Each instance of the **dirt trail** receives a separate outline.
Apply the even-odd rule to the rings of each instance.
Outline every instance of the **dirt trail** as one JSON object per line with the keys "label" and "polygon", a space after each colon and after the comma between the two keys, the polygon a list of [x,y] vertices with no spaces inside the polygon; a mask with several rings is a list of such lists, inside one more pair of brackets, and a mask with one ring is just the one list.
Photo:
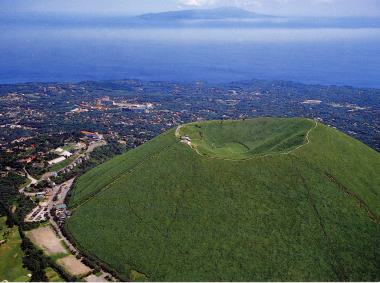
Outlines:
{"label": "dirt trail", "polygon": [[182,127],[182,125],[180,125],[176,128],[175,135],[177,138],[180,138],[180,130]]}

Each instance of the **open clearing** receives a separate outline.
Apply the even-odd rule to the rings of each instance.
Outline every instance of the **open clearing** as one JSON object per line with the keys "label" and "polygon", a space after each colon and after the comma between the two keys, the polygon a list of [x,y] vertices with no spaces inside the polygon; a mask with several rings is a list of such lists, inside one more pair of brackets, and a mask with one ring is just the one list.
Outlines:
{"label": "open clearing", "polygon": [[50,226],[45,226],[47,227],[41,227],[27,232],[26,234],[34,244],[44,251],[47,255],[51,256],[52,255],[62,254],[66,254],[67,252],[65,248],[62,244],[61,241]]}
{"label": "open clearing", "polygon": [[91,269],[85,265],[73,255],[68,255],[70,256],[67,256],[57,260],[57,263],[63,267],[67,272],[74,276],[81,276],[85,275],[90,272],[91,272]]}
{"label": "open clearing", "polygon": [[[94,255],[117,270],[125,281],[134,277],[133,270],[153,281],[379,281],[380,243],[380,154],[362,143],[336,130],[307,119],[275,119],[268,118],[240,121],[224,121],[198,122],[180,127],[170,130],[148,142],[89,171],[78,179],[68,205],[73,212],[66,224],[68,229],[81,248]],[[181,135],[188,135],[198,146],[201,155],[179,140]]]}
{"label": "open clearing", "polygon": [[[26,234],[35,245],[44,251],[46,255],[51,256],[56,259],[56,263],[61,266],[70,274],[74,276],[84,276],[92,270],[87,266],[85,265],[73,255],[69,255],[64,246],[61,239],[55,234],[53,229],[49,226],[45,226],[27,232]],[[61,279],[58,274],[54,274],[54,270],[49,270],[49,274],[53,278]]]}

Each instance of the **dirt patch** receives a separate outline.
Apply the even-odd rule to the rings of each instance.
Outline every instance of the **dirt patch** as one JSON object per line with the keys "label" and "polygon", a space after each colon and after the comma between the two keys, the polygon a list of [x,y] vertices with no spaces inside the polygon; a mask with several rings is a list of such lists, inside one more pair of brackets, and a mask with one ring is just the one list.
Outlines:
{"label": "dirt patch", "polygon": [[35,229],[26,233],[26,234],[30,239],[33,243],[43,250],[44,250],[47,255],[66,254],[67,252],[65,248],[62,244],[61,241],[55,233],[51,228],[52,227],[46,226],[48,227],[43,227]]}
{"label": "dirt patch", "polygon": [[70,255],[65,257],[58,260],[57,263],[63,267],[67,272],[74,276],[78,276],[85,275],[90,272],[91,272],[91,269],[85,265],[73,255]]}
{"label": "dirt patch", "polygon": [[106,282],[108,281],[104,279],[104,278],[96,276],[97,275],[90,275],[86,277],[83,279],[87,282]]}

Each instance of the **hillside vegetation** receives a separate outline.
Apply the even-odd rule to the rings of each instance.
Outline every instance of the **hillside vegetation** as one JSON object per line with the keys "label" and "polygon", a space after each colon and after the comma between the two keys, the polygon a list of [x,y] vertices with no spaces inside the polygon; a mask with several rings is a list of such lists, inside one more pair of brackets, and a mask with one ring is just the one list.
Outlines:
{"label": "hillside vegetation", "polygon": [[[78,179],[69,203],[73,213],[66,226],[79,246],[116,269],[125,280],[137,271],[144,274],[151,280],[182,281],[374,281],[380,280],[380,173],[380,154],[374,150],[336,130],[310,120],[262,118],[242,121],[215,121],[194,123],[182,126],[179,130],[173,129],[140,146],[93,169]],[[179,136],[190,136],[191,146],[180,141]]]}

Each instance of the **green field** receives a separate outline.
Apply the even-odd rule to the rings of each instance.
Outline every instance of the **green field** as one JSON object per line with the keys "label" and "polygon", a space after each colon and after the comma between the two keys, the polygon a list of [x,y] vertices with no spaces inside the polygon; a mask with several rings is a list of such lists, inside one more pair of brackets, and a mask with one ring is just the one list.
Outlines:
{"label": "green field", "polygon": [[27,275],[31,272],[23,267],[22,261],[23,253],[20,246],[21,240],[18,229],[15,225],[13,228],[8,228],[5,223],[7,217],[0,217],[0,242],[5,239],[6,243],[0,244],[0,281],[6,280],[12,282],[18,281],[16,282],[30,281],[30,279]]}
{"label": "green field", "polygon": [[[189,135],[200,154],[175,137],[175,129],[170,130],[147,143],[99,166],[80,177],[69,203],[73,213],[66,226],[81,248],[91,253],[117,270],[127,280],[136,270],[154,281],[374,281],[380,281],[380,154],[361,143],[336,130],[306,119],[266,119],[235,121],[192,123],[181,128],[180,135]],[[243,148],[235,144],[243,144]]]}
{"label": "green field", "polygon": [[49,267],[45,269],[46,275],[48,279],[49,282],[65,282],[65,281],[53,268]]}

